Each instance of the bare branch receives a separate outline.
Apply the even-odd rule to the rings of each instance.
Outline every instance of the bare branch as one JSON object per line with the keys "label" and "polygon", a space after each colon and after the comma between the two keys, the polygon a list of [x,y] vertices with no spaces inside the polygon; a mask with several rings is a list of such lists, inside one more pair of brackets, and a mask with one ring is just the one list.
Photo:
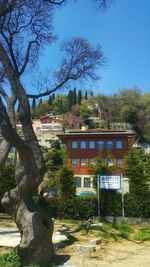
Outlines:
{"label": "bare branch", "polygon": [[51,88],[42,93],[36,94],[28,94],[26,95],[30,98],[37,98],[49,95],[50,94],[63,87],[68,81],[73,80],[85,80],[89,79],[92,80],[96,80],[99,78],[96,74],[96,70],[98,66],[102,67],[106,64],[106,60],[104,58],[102,51],[100,47],[97,47],[95,50],[88,41],[83,38],[74,38],[69,41],[67,41],[63,43],[61,49],[63,53],[64,51],[65,56],[62,61],[60,65],[60,69],[54,73],[55,75],[55,85],[51,86]]}
{"label": "bare branch", "polygon": [[36,40],[35,41],[31,41],[29,42],[25,57],[24,64],[23,63],[22,67],[19,72],[19,76],[21,76],[23,74],[28,63],[30,58],[30,54],[31,48],[33,44],[38,43]]}
{"label": "bare branch", "polygon": [[5,16],[13,10],[17,2],[17,0],[10,0],[12,1],[6,0],[1,0],[0,3],[0,17],[1,17]]}
{"label": "bare branch", "polygon": [[66,0],[44,0],[44,1],[54,5],[58,5],[59,6],[66,2]]}
{"label": "bare branch", "polygon": [[40,50],[44,44],[49,44],[56,38],[53,36],[52,17],[52,13],[53,9],[52,5],[44,3],[46,1],[36,1],[33,6],[32,1],[24,1],[19,0],[16,6],[7,16],[0,20],[0,29],[2,38],[2,43],[9,56],[18,75],[18,76],[22,75],[25,70],[28,63],[33,64],[38,61],[38,55]]}
{"label": "bare branch", "polygon": [[112,6],[115,2],[115,0],[92,0],[97,3],[99,9],[103,11],[105,11]]}

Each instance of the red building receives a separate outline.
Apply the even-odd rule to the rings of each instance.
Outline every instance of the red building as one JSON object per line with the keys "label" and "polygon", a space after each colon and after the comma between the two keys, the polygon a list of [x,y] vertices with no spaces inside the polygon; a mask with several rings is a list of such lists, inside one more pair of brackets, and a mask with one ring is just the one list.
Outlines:
{"label": "red building", "polygon": [[[62,142],[66,144],[67,151],[68,155],[68,164],[70,169],[73,169],[76,179],[77,191],[96,191],[93,187],[93,177],[90,173],[90,166],[94,164],[95,158],[100,154],[108,166],[114,166],[114,173],[120,174],[121,166],[125,165],[124,158],[128,149],[132,146],[134,142],[136,137],[134,132],[130,131],[116,131],[93,129],[95,130],[79,131],[74,131],[62,134],[58,136]],[[107,159],[107,154],[112,155],[108,161]]]}

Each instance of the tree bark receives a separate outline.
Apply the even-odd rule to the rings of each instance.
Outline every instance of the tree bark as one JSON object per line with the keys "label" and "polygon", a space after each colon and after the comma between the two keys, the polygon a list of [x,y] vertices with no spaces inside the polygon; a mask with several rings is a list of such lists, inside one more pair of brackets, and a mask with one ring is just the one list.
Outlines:
{"label": "tree bark", "polygon": [[20,232],[21,236],[21,242],[17,247],[17,251],[23,264],[28,264],[32,262],[35,262],[43,266],[46,264],[51,262],[52,255],[53,251],[52,244],[53,222],[49,215],[43,211],[37,208],[30,196],[24,197],[20,194],[20,189],[17,187],[8,192],[6,192],[4,197],[2,200],[2,205],[5,209],[8,214],[12,216]]}
{"label": "tree bark", "polygon": [[38,192],[38,187],[42,180],[45,172],[45,167],[41,151],[36,137],[32,127],[29,104],[27,97],[20,81],[2,45],[0,43],[0,61],[1,61],[14,94],[18,100],[20,105],[20,114],[19,114],[23,132],[23,139],[18,135],[13,124],[12,118],[5,106],[0,97],[0,131],[2,136],[5,141],[3,143],[3,154],[7,153],[9,144],[16,148],[18,154],[15,175],[17,186],[8,192],[6,192],[2,200],[2,205],[6,211],[14,220],[21,234],[21,242],[17,247],[17,251],[21,261],[24,264],[28,264],[32,262],[35,262],[43,266],[49,262],[51,262],[52,254],[53,254],[52,243],[53,223],[51,217],[44,211],[38,208],[33,201],[33,196]]}

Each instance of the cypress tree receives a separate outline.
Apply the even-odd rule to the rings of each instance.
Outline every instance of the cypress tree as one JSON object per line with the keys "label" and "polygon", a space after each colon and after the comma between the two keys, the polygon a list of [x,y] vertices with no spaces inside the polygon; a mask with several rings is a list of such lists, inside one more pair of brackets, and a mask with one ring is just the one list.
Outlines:
{"label": "cypress tree", "polygon": [[93,96],[94,94],[92,90],[91,89],[90,96]]}
{"label": "cypress tree", "polygon": [[37,99],[33,98],[32,103],[32,109],[35,109],[36,107],[36,100]]}
{"label": "cypress tree", "polygon": [[85,96],[85,100],[89,99],[88,98],[87,91],[86,89]]}
{"label": "cypress tree", "polygon": [[68,110],[71,111],[71,108],[73,103],[72,99],[73,101],[72,97],[73,98],[72,94],[72,90],[69,90],[67,98],[68,100]]}
{"label": "cypress tree", "polygon": [[74,88],[73,93],[73,103],[71,104],[76,105],[77,103],[77,99],[76,88]]}
{"label": "cypress tree", "polygon": [[48,105],[51,106],[52,102],[52,96],[50,95],[48,99]]}
{"label": "cypress tree", "polygon": [[32,118],[34,119],[36,116],[36,100],[37,99],[33,98],[31,109]]}
{"label": "cypress tree", "polygon": [[81,105],[82,99],[82,91],[80,89],[78,92],[78,104]]}
{"label": "cypress tree", "polygon": [[39,107],[42,103],[42,97],[39,101]]}

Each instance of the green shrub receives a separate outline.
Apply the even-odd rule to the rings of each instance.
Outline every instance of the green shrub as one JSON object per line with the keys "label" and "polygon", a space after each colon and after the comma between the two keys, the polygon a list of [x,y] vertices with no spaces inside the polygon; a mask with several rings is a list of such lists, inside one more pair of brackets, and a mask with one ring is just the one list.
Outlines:
{"label": "green shrub", "polygon": [[[3,197],[5,192],[10,190],[16,186],[15,175],[15,168],[14,164],[5,163],[5,164],[0,172],[0,202],[1,204],[1,200]],[[4,212],[4,210],[1,205],[0,203],[0,212]]]}
{"label": "green shrub", "polygon": [[4,255],[0,255],[0,267],[55,267],[55,264],[53,263],[50,264],[50,263],[46,265],[42,265],[42,266],[36,263],[32,263],[28,265],[22,265],[20,261],[19,257],[15,249],[11,251],[11,252],[3,254]]}
{"label": "green shrub", "polygon": [[100,210],[101,216],[122,216],[122,207],[121,209],[122,203],[121,198],[121,194],[119,193],[115,190],[101,190],[100,193]]}
{"label": "green shrub", "polygon": [[142,196],[137,196],[136,194],[132,193],[126,193],[125,196],[125,215],[128,217],[142,217],[149,218],[150,216],[150,192],[144,192],[146,193]]}
{"label": "green shrub", "polygon": [[77,204],[76,211],[80,219],[86,219],[94,217],[92,216],[97,216],[97,198],[92,196],[92,197],[90,196],[88,197],[81,197],[77,198]]}
{"label": "green shrub", "polygon": [[[78,219],[86,219],[96,217],[98,213],[98,202],[97,197],[93,196],[86,197],[76,197],[69,199],[53,198],[35,197],[35,201],[39,206],[41,208],[46,210],[51,216],[55,218]],[[125,217],[141,217],[150,218],[150,193],[146,191],[144,196],[138,198],[135,194],[131,193],[127,193],[124,195],[125,205]],[[109,216],[117,217],[118,216],[122,216],[122,204],[121,193],[113,190],[101,190],[100,195],[100,213],[102,217]]]}
{"label": "green shrub", "polygon": [[21,267],[21,265],[19,257],[16,252],[16,250],[13,250],[9,253],[5,253],[7,254],[0,255],[0,266],[3,267]]}
{"label": "green shrub", "polygon": [[138,229],[138,231],[134,234],[133,239],[143,241],[150,241],[150,228],[148,227],[143,227],[145,228]]}

